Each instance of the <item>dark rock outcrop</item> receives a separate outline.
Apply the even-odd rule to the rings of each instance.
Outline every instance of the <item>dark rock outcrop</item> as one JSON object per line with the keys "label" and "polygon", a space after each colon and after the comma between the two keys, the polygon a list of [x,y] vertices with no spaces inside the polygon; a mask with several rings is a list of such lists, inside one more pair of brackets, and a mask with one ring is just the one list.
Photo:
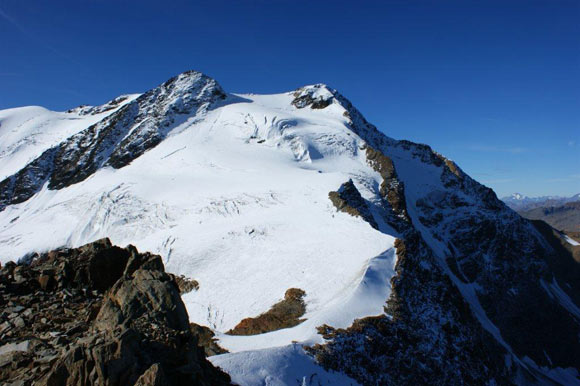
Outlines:
{"label": "dark rock outcrop", "polygon": [[341,185],[338,191],[333,191],[329,193],[329,198],[338,211],[350,214],[351,216],[360,217],[371,225],[373,228],[378,229],[378,226],[372,215],[369,208],[351,179]]}
{"label": "dark rock outcrop", "polygon": [[286,291],[284,299],[272,306],[270,310],[254,318],[248,318],[244,319],[232,329],[227,332],[227,334],[234,335],[254,335],[286,328],[294,327],[305,320],[300,318],[304,315],[306,308],[303,298],[306,294],[303,290],[296,288],[291,288]]}
{"label": "dark rock outcrop", "polygon": [[364,385],[408,385],[412,384],[455,385],[509,384],[510,369],[504,368],[504,350],[476,320],[458,290],[439,267],[433,256],[418,234],[410,230],[405,235],[405,241],[398,239],[396,243],[398,260],[396,267],[397,274],[392,280],[392,294],[385,309],[386,315],[358,319],[348,329],[335,329],[329,326],[320,326],[319,331],[329,343],[306,348],[320,364],[326,368],[344,372]]}
{"label": "dark rock outcrop", "polygon": [[222,354],[229,352],[217,344],[217,340],[214,333],[210,328],[192,323],[190,326],[192,333],[197,340],[198,345],[204,349],[205,353],[208,357],[210,356]]}
{"label": "dark rock outcrop", "polygon": [[140,253],[133,247],[121,248],[113,246],[107,238],[76,249],[60,249],[35,257],[30,264],[7,263],[0,272],[0,301],[4,310],[0,316],[0,383],[19,382],[24,384],[55,385],[229,385],[229,377],[207,361],[202,348],[198,346],[176,283],[172,276],[166,273],[160,257],[147,253]]}
{"label": "dark rock outcrop", "polygon": [[[374,149],[367,145],[365,150],[366,152],[367,161],[375,171],[379,173],[383,179],[380,186],[379,193],[387,201],[395,215],[406,222],[410,222],[406,209],[406,203],[404,193],[404,184],[397,178],[397,174],[392,160],[383,153]],[[394,223],[395,221],[389,221]]]}
{"label": "dark rock outcrop", "polygon": [[291,104],[298,108],[304,108],[309,106],[313,109],[323,109],[329,106],[332,102],[334,98],[332,94],[326,95],[315,95],[320,91],[326,91],[327,89],[325,85],[321,84],[317,84],[312,86],[308,86],[297,90],[293,93],[294,98]]}
{"label": "dark rock outcrop", "polygon": [[94,115],[99,114],[110,111],[118,107],[124,102],[128,100],[130,96],[128,95],[122,95],[117,97],[110,101],[102,105],[98,106],[90,106],[82,105],[72,109],[67,110],[67,113],[74,113],[82,116],[87,115]]}

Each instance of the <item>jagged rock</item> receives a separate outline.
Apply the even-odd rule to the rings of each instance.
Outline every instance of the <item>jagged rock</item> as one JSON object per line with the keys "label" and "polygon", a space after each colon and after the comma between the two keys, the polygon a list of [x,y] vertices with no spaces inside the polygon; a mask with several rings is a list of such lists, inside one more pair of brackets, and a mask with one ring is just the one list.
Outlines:
{"label": "jagged rock", "polygon": [[[392,293],[386,308],[387,315],[360,319],[347,329],[336,329],[323,325],[318,330],[329,343],[306,348],[325,368],[343,371],[364,385],[386,384],[391,385],[421,384],[440,385],[486,384],[490,381],[499,384],[509,384],[509,372],[503,368],[504,351],[473,317],[456,289],[438,266],[428,249],[415,232],[409,229],[404,241],[398,239],[396,244],[398,260],[396,268],[397,274],[392,281]],[[454,358],[451,362],[445,358]]]}
{"label": "jagged rock", "polygon": [[[138,268],[130,276],[126,276],[116,282],[107,294],[95,321],[95,327],[100,330],[109,330],[128,321],[135,321],[145,317],[153,322],[178,331],[186,331],[190,328],[186,311],[179,295],[178,287],[164,271]],[[161,264],[161,258],[157,255],[150,258],[157,260]]]}
{"label": "jagged rock", "polygon": [[[383,153],[367,145],[365,149],[367,160],[371,167],[380,174],[383,179],[381,183],[379,191],[381,196],[386,199],[395,214],[400,218],[407,222],[410,222],[406,209],[406,203],[404,195],[404,184],[397,178],[397,174],[392,160]],[[396,221],[390,220],[386,222],[396,223]]]}
{"label": "jagged rock", "polygon": [[[132,246],[123,249],[112,245],[108,239],[103,239],[76,249],[62,249],[42,254],[28,265],[6,264],[0,271],[0,281],[8,285],[0,290],[1,304],[12,304],[0,314],[2,325],[0,355],[0,383],[21,382],[43,385],[146,385],[229,385],[229,377],[208,363],[193,333],[177,285],[172,275],[165,273],[161,257],[147,253],[140,253]],[[50,277],[54,282],[52,286],[44,286],[44,277]],[[36,340],[25,339],[31,334],[38,336]],[[19,281],[14,280],[14,272],[18,273]]]}
{"label": "jagged rock", "polygon": [[378,226],[371,213],[365,201],[362,197],[351,179],[350,180],[342,184],[338,190],[329,193],[329,198],[338,211],[344,212],[356,217],[360,217],[369,223],[373,228],[378,229]]}
{"label": "jagged rock", "polygon": [[296,90],[293,95],[295,99],[290,103],[298,108],[304,108],[309,106],[313,109],[323,109],[330,105],[334,98],[332,94],[325,85],[317,84],[318,85],[309,86]]}
{"label": "jagged rock", "polygon": [[151,366],[146,372],[141,375],[135,384],[135,386],[169,386],[168,380],[163,371],[162,367],[157,363]]}
{"label": "jagged rock", "polygon": [[215,334],[210,328],[192,323],[191,322],[190,327],[193,335],[196,337],[198,346],[203,348],[207,356],[218,355],[229,352],[217,344],[217,340],[214,338]]}
{"label": "jagged rock", "polygon": [[182,295],[190,292],[194,290],[198,291],[199,287],[199,283],[196,280],[188,278],[182,275],[178,276],[174,275],[172,275],[174,280],[177,284],[180,292]]}
{"label": "jagged rock", "polygon": [[[416,229],[408,214],[398,219],[386,217],[386,221],[401,233],[396,245],[398,260],[385,315],[356,321],[350,328],[343,329],[321,326],[320,332],[329,341],[325,344],[312,346],[309,350],[324,367],[345,372],[363,384],[505,384],[550,383],[555,381],[544,371],[552,367],[580,369],[578,342],[568,337],[580,334],[576,304],[580,303],[580,267],[575,259],[575,250],[545,223],[531,224],[507,208],[490,189],[479,184],[463,173],[455,164],[434,152],[427,146],[400,141],[383,147],[380,153],[397,152],[404,149],[433,173],[440,173],[442,189],[427,189],[415,204],[415,213],[422,227]],[[389,161],[374,150],[366,153],[370,163],[385,178],[400,178],[396,173],[396,162]],[[390,207],[405,208],[408,204],[402,190],[395,193],[400,202]]]}
{"label": "jagged rock", "polygon": [[254,335],[291,327],[298,325],[305,320],[300,318],[304,315],[306,308],[303,299],[306,293],[302,290],[297,288],[291,288],[286,291],[284,299],[272,306],[270,310],[254,318],[248,318],[244,319],[232,329],[227,332],[227,334],[234,335]]}

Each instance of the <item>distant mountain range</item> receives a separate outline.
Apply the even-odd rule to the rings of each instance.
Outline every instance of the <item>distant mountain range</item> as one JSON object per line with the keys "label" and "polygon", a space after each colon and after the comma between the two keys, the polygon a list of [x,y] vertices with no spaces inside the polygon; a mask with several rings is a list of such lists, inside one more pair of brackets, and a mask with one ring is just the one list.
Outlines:
{"label": "distant mountain range", "polygon": [[541,220],[545,221],[558,230],[564,231],[569,234],[574,233],[578,233],[577,238],[580,234],[580,193],[570,197],[554,196],[530,197],[515,193],[510,196],[501,198],[505,203],[524,217],[534,220]]}
{"label": "distant mountain range", "polygon": [[569,197],[559,196],[551,196],[531,197],[517,193],[513,193],[512,195],[501,198],[509,207],[517,211],[524,210],[528,210],[539,207],[548,206],[553,206],[562,205],[566,203],[580,201],[580,193],[574,195]]}

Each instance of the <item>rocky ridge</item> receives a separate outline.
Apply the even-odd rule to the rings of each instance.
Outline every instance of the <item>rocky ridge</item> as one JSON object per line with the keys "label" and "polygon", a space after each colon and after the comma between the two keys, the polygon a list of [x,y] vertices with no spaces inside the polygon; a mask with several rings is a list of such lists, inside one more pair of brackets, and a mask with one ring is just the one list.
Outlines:
{"label": "rocky ridge", "polygon": [[[319,362],[331,369],[343,371],[364,384],[386,383],[391,384],[432,383],[435,378],[439,384],[557,382],[539,368],[580,369],[580,364],[568,353],[580,350],[580,346],[568,337],[580,334],[576,308],[560,303],[554,293],[566,286],[570,290],[563,296],[578,299],[580,289],[577,284],[580,274],[573,247],[553,247],[568,244],[549,240],[559,237],[558,233],[541,235],[533,224],[521,218],[496,197],[492,190],[481,185],[469,177],[452,161],[433,151],[429,146],[402,140],[394,141],[377,132],[373,126],[358,118],[352,129],[367,141],[366,154],[369,164],[384,177],[379,192],[387,203],[374,211],[399,232],[397,274],[391,282],[393,290],[383,316],[361,319],[348,329],[338,330],[323,325],[320,331],[329,343],[308,349]],[[396,171],[400,150],[411,154],[414,162],[439,174],[441,188],[430,191],[410,202],[405,193],[405,177],[401,178]],[[358,216],[335,191],[328,195],[338,209]],[[302,93],[297,96],[299,102],[321,101],[316,87],[309,99]],[[360,116],[349,102],[342,102],[349,115]],[[331,92],[327,99],[344,99],[337,92]],[[474,342],[486,349],[472,351]],[[509,363],[496,358],[511,355]],[[461,357],[461,365],[448,360]],[[407,214],[407,207],[412,207],[414,215]],[[545,282],[556,288],[545,290]],[[418,360],[418,352],[428,355]],[[442,340],[448,342],[446,348],[441,346]],[[535,339],[528,339],[531,331]],[[468,287],[473,283],[477,290]]]}
{"label": "rocky ridge", "polygon": [[[541,223],[530,223],[505,206],[491,190],[479,184],[466,175],[451,161],[432,151],[428,146],[401,141],[391,146],[384,146],[380,156],[393,172],[385,181],[396,177],[397,160],[392,160],[387,154],[397,155],[401,148],[412,153],[416,162],[439,171],[442,189],[427,192],[414,202],[409,202],[403,191],[391,190],[392,196],[397,198],[399,208],[414,207],[411,216],[384,216],[388,223],[400,232],[397,248],[397,275],[391,280],[392,292],[385,308],[385,315],[360,319],[347,329],[335,329],[329,326],[321,326],[320,331],[328,342],[308,349],[326,368],[343,371],[363,384],[407,384],[411,383],[446,384],[500,384],[559,383],[563,381],[546,373],[546,368],[580,369],[576,354],[580,347],[571,337],[580,334],[577,308],[567,305],[569,296],[578,305],[580,268],[577,262],[575,248],[566,243],[558,232],[548,232]],[[377,156],[372,152],[369,162],[373,163]],[[388,211],[397,213],[395,204]],[[565,295],[560,291],[562,287],[568,288]]]}
{"label": "rocky ridge", "polygon": [[101,168],[107,166],[118,169],[125,166],[151,148],[159,144],[171,130],[193,116],[201,115],[219,101],[225,99],[226,95],[216,81],[198,72],[190,71],[179,75],[138,97],[101,121],[74,135],[57,146],[47,150],[17,173],[0,182],[0,211],[9,205],[26,201],[36,193],[48,182],[49,189],[61,189],[84,180]]}

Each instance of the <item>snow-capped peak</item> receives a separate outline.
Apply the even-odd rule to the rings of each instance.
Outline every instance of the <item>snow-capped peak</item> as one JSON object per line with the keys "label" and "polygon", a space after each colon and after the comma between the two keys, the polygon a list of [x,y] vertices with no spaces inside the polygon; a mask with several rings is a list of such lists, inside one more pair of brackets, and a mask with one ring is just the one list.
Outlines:
{"label": "snow-capped peak", "polygon": [[158,87],[153,89],[142,96],[143,99],[153,103],[161,105],[161,112],[165,113],[171,110],[180,114],[186,114],[191,113],[193,108],[210,103],[217,98],[221,99],[225,99],[225,93],[219,84],[213,79],[197,71],[191,70],[182,73],[168,80]]}

